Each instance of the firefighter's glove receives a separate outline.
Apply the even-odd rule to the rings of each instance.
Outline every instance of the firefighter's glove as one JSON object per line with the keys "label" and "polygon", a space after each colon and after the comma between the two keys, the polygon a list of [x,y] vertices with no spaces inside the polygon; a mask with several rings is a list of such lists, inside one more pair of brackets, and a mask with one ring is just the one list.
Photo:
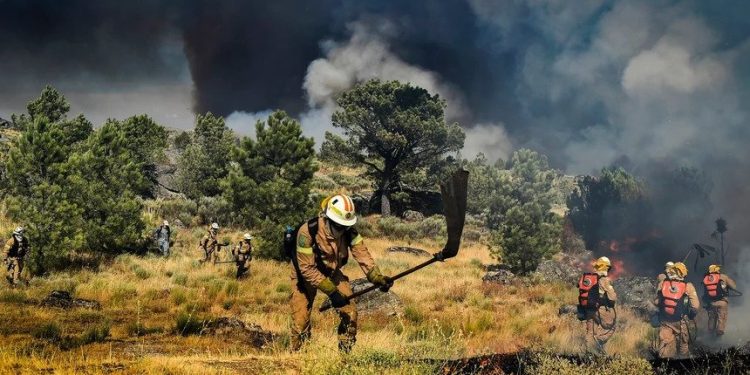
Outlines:
{"label": "firefighter's glove", "polygon": [[343,296],[331,279],[326,278],[319,284],[318,288],[328,296],[331,302],[331,305],[335,308],[340,308],[348,304],[347,298]]}
{"label": "firefighter's glove", "polygon": [[382,275],[378,267],[374,267],[367,275],[368,281],[375,285],[379,287],[382,292],[387,292],[393,285],[393,281],[390,277]]}
{"label": "firefighter's glove", "polygon": [[331,305],[335,308],[341,308],[347,305],[348,304],[348,300],[337,290],[328,296],[331,302]]}

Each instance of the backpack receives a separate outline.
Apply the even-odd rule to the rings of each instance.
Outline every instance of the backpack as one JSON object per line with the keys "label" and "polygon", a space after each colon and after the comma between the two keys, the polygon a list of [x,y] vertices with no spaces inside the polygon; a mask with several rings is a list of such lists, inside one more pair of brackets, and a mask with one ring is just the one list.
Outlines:
{"label": "backpack", "polygon": [[597,310],[600,304],[599,285],[599,275],[595,273],[584,273],[580,278],[578,283],[579,293],[579,305],[582,309],[589,310]]}
{"label": "backpack", "polygon": [[685,300],[687,282],[680,280],[673,280],[667,279],[662,284],[662,286],[659,292],[659,308],[661,320],[668,321],[678,321],[686,314],[687,310]]}
{"label": "backpack", "polygon": [[[302,224],[293,230],[289,227],[285,230],[284,241],[284,252],[287,257],[291,259],[298,276],[298,280],[302,280],[300,269],[297,260],[296,247],[297,249],[297,239],[300,228],[304,225],[308,225],[308,231],[312,240],[312,248],[318,270],[328,278],[336,271],[327,267],[324,262],[317,241],[317,235],[319,228],[318,221],[318,217],[315,217]],[[357,231],[353,228],[349,228],[344,234],[346,243],[351,243],[351,240],[357,236]],[[348,262],[348,250],[346,256],[343,260],[343,266]]]}
{"label": "backpack", "polygon": [[726,296],[726,292],[724,288],[720,286],[721,280],[721,274],[717,272],[712,273],[707,273],[704,277],[703,282],[705,289],[705,294],[710,300],[715,301],[722,299]]}

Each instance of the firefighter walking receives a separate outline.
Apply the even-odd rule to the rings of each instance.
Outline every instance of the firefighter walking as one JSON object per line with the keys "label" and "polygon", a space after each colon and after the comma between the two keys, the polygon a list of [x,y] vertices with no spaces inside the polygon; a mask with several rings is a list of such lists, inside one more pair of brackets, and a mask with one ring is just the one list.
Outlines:
{"label": "firefighter walking", "polygon": [[326,294],[339,315],[340,321],[338,328],[339,350],[348,353],[356,342],[357,326],[357,312],[355,302],[346,298],[353,293],[348,277],[340,271],[347,262],[350,254],[354,257],[369,281],[386,291],[391,287],[393,282],[379,271],[362,238],[353,227],[356,222],[355,207],[351,198],[345,195],[336,195],[323,201],[321,215],[302,224],[296,232],[296,248],[291,256],[292,269],[291,276],[293,289],[290,301],[292,320],[291,345],[293,350],[299,350],[304,342],[309,339],[311,332],[310,317],[314,299],[318,290]]}
{"label": "firefighter walking", "polygon": [[660,358],[681,358],[688,357],[690,353],[691,326],[695,326],[690,322],[696,317],[700,305],[696,290],[692,283],[685,281],[688,273],[687,268],[684,263],[678,262],[673,265],[674,276],[667,278],[660,282],[658,286],[657,297],[654,302],[658,307],[659,326],[657,351]]}
{"label": "firefighter walking", "polygon": [[249,264],[252,258],[253,247],[251,242],[253,237],[249,233],[245,233],[242,241],[237,244],[233,250],[232,248],[232,254],[236,264],[237,268],[236,278],[240,279],[245,277],[247,273],[249,268]]}
{"label": "firefighter walking", "polygon": [[717,265],[709,265],[708,272],[703,278],[704,292],[703,302],[708,314],[708,331],[712,336],[717,337],[722,336],[725,332],[728,315],[728,308],[729,302],[727,298],[729,290],[736,290],[736,284],[734,280],[727,275],[721,272],[721,266]]}
{"label": "firefighter walking", "polygon": [[200,240],[199,247],[204,251],[204,258],[201,262],[215,262],[218,260],[220,245],[217,238],[219,229],[218,223],[212,223],[209,228],[208,233]]}
{"label": "firefighter walking", "polygon": [[578,317],[586,323],[585,347],[587,351],[602,354],[606,353],[604,347],[615,331],[616,319],[615,303],[617,299],[617,295],[607,275],[611,267],[611,261],[606,257],[602,257],[593,262],[594,273],[584,273],[578,281],[579,292]]}
{"label": "firefighter walking", "polygon": [[20,280],[24,265],[24,257],[28,254],[30,247],[28,239],[24,235],[24,227],[17,227],[13,232],[11,238],[6,241],[3,251],[3,259],[7,269],[7,274],[6,279],[12,286],[16,286]]}

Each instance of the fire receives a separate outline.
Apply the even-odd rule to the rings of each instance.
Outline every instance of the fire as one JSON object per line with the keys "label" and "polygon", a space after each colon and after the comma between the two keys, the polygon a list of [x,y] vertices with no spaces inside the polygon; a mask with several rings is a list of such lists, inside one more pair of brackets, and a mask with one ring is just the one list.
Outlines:
{"label": "fire", "polygon": [[624,265],[624,261],[619,259],[611,259],[612,267],[608,275],[608,279],[615,280],[620,277],[628,274],[628,272]]}

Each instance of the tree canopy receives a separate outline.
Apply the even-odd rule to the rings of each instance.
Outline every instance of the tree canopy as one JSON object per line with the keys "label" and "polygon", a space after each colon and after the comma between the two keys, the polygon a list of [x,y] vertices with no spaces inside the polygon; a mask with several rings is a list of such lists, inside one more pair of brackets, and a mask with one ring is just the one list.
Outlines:
{"label": "tree canopy", "polygon": [[390,215],[389,194],[401,183],[404,176],[438,164],[448,153],[460,150],[463,146],[465,136],[458,124],[446,124],[444,116],[445,102],[437,95],[431,95],[427,90],[397,81],[383,82],[379,80],[371,80],[356,86],[336,99],[339,109],[332,116],[333,126],[342,130],[343,137],[328,132],[321,151],[325,157],[349,164],[365,166],[367,176],[373,180],[375,187],[381,196],[381,211],[383,215]]}

